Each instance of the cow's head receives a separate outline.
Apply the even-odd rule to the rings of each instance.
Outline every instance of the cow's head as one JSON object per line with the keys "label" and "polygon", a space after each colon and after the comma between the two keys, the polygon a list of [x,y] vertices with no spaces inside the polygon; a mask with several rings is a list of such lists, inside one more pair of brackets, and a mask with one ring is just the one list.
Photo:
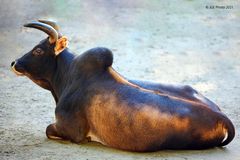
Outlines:
{"label": "cow's head", "polygon": [[37,21],[39,22],[34,22],[23,25],[26,27],[35,28],[40,30],[48,34],[48,38],[47,38],[43,40],[38,44],[30,51],[20,58],[12,62],[11,65],[12,70],[18,75],[24,75],[28,77],[33,81],[42,87],[46,89],[50,89],[50,85],[48,80],[51,78],[56,67],[56,58],[67,46],[67,42],[68,42],[66,37],[60,35],[58,26],[54,22],[42,20]]}

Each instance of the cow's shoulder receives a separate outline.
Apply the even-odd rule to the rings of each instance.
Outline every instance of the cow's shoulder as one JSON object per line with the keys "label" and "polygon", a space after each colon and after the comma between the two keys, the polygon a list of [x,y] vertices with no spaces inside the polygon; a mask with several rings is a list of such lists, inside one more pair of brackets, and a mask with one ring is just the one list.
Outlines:
{"label": "cow's shoulder", "polygon": [[110,49],[102,47],[96,47],[94,48],[93,48],[89,50],[84,53],[88,60],[89,60],[94,63],[96,63],[96,65],[101,65],[103,67],[108,67],[112,65],[113,61],[113,55]]}
{"label": "cow's shoulder", "polygon": [[80,69],[81,71],[88,72],[93,72],[99,70],[107,69],[108,67],[112,65],[113,61],[113,56],[112,51],[107,48],[101,47],[97,47],[88,50],[82,54],[77,57],[74,61],[74,65],[76,69],[77,66],[77,70]]}

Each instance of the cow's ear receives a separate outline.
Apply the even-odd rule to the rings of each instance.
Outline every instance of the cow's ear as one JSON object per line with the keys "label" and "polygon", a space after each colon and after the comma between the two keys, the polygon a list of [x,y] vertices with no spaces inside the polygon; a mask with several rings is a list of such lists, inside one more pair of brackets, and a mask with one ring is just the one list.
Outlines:
{"label": "cow's ear", "polygon": [[54,50],[55,52],[56,57],[58,55],[66,48],[68,44],[68,40],[67,37],[63,36],[57,40],[55,46]]}

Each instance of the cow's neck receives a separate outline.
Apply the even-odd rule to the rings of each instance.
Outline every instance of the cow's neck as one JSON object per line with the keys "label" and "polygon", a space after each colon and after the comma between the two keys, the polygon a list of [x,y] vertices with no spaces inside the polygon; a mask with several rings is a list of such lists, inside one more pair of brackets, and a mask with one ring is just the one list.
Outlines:
{"label": "cow's neck", "polygon": [[51,88],[52,86],[51,92],[54,97],[54,98],[57,104],[59,98],[61,95],[66,85],[68,77],[69,69],[72,62],[75,56],[73,53],[72,53],[67,49],[65,49],[59,56],[58,54],[56,68],[55,73],[54,73],[50,83],[51,83]]}

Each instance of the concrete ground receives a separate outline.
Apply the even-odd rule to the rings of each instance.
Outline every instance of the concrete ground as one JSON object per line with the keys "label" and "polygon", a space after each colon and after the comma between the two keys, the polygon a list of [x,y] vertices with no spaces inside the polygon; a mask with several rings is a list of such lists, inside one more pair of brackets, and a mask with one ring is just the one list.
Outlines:
{"label": "concrete ground", "polygon": [[[205,1],[179,0],[167,1],[149,0],[95,1],[58,0],[60,1],[44,0],[35,1],[31,0],[1,0],[0,11],[0,159],[102,159],[162,159],[166,160],[207,159],[213,160],[218,159],[240,160],[240,139],[239,135],[240,127],[240,85],[240,2],[235,0],[213,0]],[[47,35],[37,30],[23,28],[22,24],[40,18],[56,20],[61,27],[62,33],[70,38],[70,48],[79,55],[86,50],[98,46],[104,46],[110,48],[114,54],[114,63],[113,67],[123,75],[132,79],[143,79],[166,83],[178,83],[191,85],[219,105],[224,113],[232,120],[236,128],[236,137],[227,147],[198,151],[162,151],[151,153],[131,153],[108,148],[96,143],[91,143],[79,145],[66,142],[48,140],[45,135],[45,127],[54,121],[54,113],[55,103],[50,93],[42,89],[25,77],[17,77],[10,69],[10,63],[28,51]],[[230,5],[230,9],[220,9],[215,6],[227,6]],[[212,4],[215,8],[211,9]]]}

